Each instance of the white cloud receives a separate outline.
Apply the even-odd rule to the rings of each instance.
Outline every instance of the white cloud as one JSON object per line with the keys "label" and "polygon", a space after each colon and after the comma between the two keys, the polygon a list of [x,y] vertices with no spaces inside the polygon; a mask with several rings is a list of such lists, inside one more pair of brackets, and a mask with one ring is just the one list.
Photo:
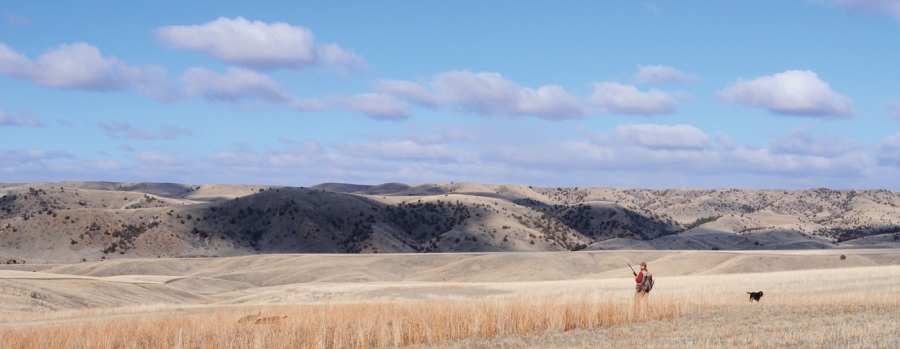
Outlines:
{"label": "white cloud", "polygon": [[377,93],[362,94],[347,96],[336,96],[335,98],[346,110],[363,113],[369,118],[383,120],[400,120],[409,118],[411,115],[411,109],[408,105],[390,95]]}
{"label": "white cloud", "polygon": [[759,77],[752,80],[739,80],[718,93],[719,97],[727,102],[746,106],[764,108],[774,113],[783,115],[808,116],[831,118],[852,117],[854,113],[850,99],[833,91],[829,84],[819,79],[816,73],[810,71],[790,70],[776,75]]}
{"label": "white cloud", "polygon": [[180,79],[186,86],[186,91],[189,95],[203,98],[209,101],[235,103],[243,99],[258,99],[276,103],[286,103],[295,99],[287,90],[267,76],[250,70],[233,67],[228,68],[225,73],[221,74],[210,71],[204,68],[196,67],[188,69],[181,75]]}
{"label": "white cloud", "polygon": [[667,114],[675,112],[678,107],[678,103],[675,97],[665,92],[655,89],[651,89],[647,92],[642,92],[632,85],[626,85],[613,82],[605,82],[603,83],[594,83],[595,93],[587,100],[594,104],[605,107],[609,112],[613,113],[631,115],[643,115],[648,116],[660,114]]}
{"label": "white cloud", "polygon": [[896,119],[900,119],[900,102],[896,101],[893,101],[889,102],[887,107],[888,111],[888,116],[891,118]]}
{"label": "white cloud", "polygon": [[158,39],[171,48],[180,50],[200,52],[217,60],[259,69],[296,68],[315,66],[329,66],[341,69],[357,69],[365,67],[366,63],[361,57],[334,44],[316,44],[315,37],[309,29],[280,22],[270,24],[259,21],[249,21],[241,17],[230,19],[224,17],[201,25],[167,26],[156,29],[155,33]]}
{"label": "white cloud", "polygon": [[685,82],[690,82],[698,80],[696,76],[678,71],[674,68],[662,65],[652,65],[648,66],[638,65],[638,74],[633,78],[633,82],[637,84],[656,83]]}
{"label": "white cloud", "polygon": [[134,148],[127,144],[123,143],[118,146],[119,151],[120,150],[122,150],[130,152],[134,152],[135,150]]}
{"label": "white cloud", "polygon": [[191,163],[189,160],[183,159],[177,156],[168,154],[146,151],[148,152],[140,152],[133,155],[132,159],[144,165],[157,166],[164,166],[169,167],[186,165]]}
{"label": "white cloud", "polygon": [[0,73],[15,78],[28,81],[41,86],[56,88],[95,91],[133,90],[161,101],[170,101],[180,97],[168,78],[165,69],[157,66],[138,66],[125,63],[112,56],[104,57],[97,47],[84,43],[77,43],[69,45],[60,45],[32,60],[24,55],[15,52],[4,43],[0,43]]}
{"label": "white cloud", "polygon": [[588,112],[577,99],[557,85],[547,85],[534,89],[521,86],[503,77],[499,73],[485,72],[475,74],[468,71],[452,71],[438,74],[431,80],[431,85],[443,101],[451,103],[465,111],[478,113],[484,115],[519,116],[529,115],[546,119],[558,119],[579,118],[587,116]]}
{"label": "white cloud", "polygon": [[770,141],[769,150],[774,154],[783,154],[804,155],[820,157],[832,158],[844,155],[865,148],[865,144],[853,140],[843,136],[817,137],[805,127],[801,127],[790,131],[786,135],[774,137]]}
{"label": "white cloud", "polygon": [[487,116],[534,116],[540,118],[554,120],[586,117],[589,113],[579,100],[557,85],[547,85],[534,89],[521,86],[503,77],[499,74],[490,72],[474,73],[465,70],[440,73],[434,76],[427,84],[430,89],[409,81],[383,80],[376,84],[376,90],[394,95],[416,104],[431,108],[446,107],[450,109]]}
{"label": "white cloud", "polygon": [[4,110],[0,110],[0,126],[14,126],[37,127],[45,126],[44,125],[33,111],[24,109],[18,113],[18,116],[13,116],[9,114]]}
{"label": "white cloud", "polygon": [[172,140],[182,136],[194,136],[190,130],[171,125],[163,125],[161,130],[155,133],[147,130],[135,128],[126,123],[113,122],[108,124],[101,122],[96,123],[100,128],[107,132],[107,135],[115,139],[121,136],[128,139],[163,139]]}
{"label": "white cloud", "polygon": [[894,0],[818,0],[816,1],[829,5],[844,8],[849,10],[886,15],[892,17],[897,20],[900,20],[900,1]]}

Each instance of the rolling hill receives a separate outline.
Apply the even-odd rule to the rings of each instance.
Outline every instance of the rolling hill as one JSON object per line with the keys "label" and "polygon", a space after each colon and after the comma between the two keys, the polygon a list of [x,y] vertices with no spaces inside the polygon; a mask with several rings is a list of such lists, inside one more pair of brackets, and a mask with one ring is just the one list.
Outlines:
{"label": "rolling hill", "polygon": [[226,256],[279,253],[399,253],[590,250],[595,249],[694,249],[698,250],[805,249],[900,246],[900,194],[885,190],[841,190],[819,189],[799,190],[685,189],[650,190],[619,188],[541,188],[532,186],[455,183],[363,185],[328,183],[308,188],[249,185],[192,185],[159,183],[59,182],[55,183],[0,183],[0,258],[46,263],[156,257]]}

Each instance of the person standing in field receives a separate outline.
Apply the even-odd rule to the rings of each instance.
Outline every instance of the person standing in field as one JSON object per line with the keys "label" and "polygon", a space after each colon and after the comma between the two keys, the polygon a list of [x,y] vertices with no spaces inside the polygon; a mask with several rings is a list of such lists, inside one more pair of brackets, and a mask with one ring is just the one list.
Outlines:
{"label": "person standing in field", "polygon": [[640,262],[640,272],[635,273],[636,289],[633,307],[633,315],[643,319],[648,315],[648,301],[649,293],[652,288],[654,283],[652,274],[648,271],[646,262]]}

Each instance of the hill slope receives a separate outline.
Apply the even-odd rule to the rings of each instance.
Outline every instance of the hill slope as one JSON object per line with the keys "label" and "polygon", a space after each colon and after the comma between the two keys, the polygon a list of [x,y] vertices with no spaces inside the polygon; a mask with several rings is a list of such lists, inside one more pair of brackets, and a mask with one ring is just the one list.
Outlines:
{"label": "hill slope", "polygon": [[540,188],[531,186],[466,183],[356,185],[348,184],[323,184],[308,188],[243,185],[192,185],[155,183],[62,182],[58,183],[0,184],[0,258],[49,262],[151,257],[226,256],[277,253],[372,253],[419,252],[554,251],[589,249],[789,249],[830,248],[846,240],[845,245],[896,246],[900,231],[900,194],[883,190],[866,191],[817,189],[793,191],[775,190],[708,190],[686,189],[652,190],[608,188]]}

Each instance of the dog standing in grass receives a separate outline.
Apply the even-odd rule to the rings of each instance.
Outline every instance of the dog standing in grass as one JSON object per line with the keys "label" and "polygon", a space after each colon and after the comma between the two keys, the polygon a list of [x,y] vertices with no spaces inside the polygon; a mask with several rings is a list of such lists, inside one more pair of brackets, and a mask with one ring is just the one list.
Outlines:
{"label": "dog standing in grass", "polygon": [[759,302],[762,296],[763,296],[763,292],[761,291],[757,291],[759,292],[746,292],[750,295],[749,298],[749,302],[755,301]]}
{"label": "dog standing in grass", "polygon": [[633,308],[633,315],[642,319],[647,317],[649,308],[648,301],[649,295],[654,283],[652,274],[648,271],[646,262],[640,262],[640,272],[634,272],[636,284]]}

